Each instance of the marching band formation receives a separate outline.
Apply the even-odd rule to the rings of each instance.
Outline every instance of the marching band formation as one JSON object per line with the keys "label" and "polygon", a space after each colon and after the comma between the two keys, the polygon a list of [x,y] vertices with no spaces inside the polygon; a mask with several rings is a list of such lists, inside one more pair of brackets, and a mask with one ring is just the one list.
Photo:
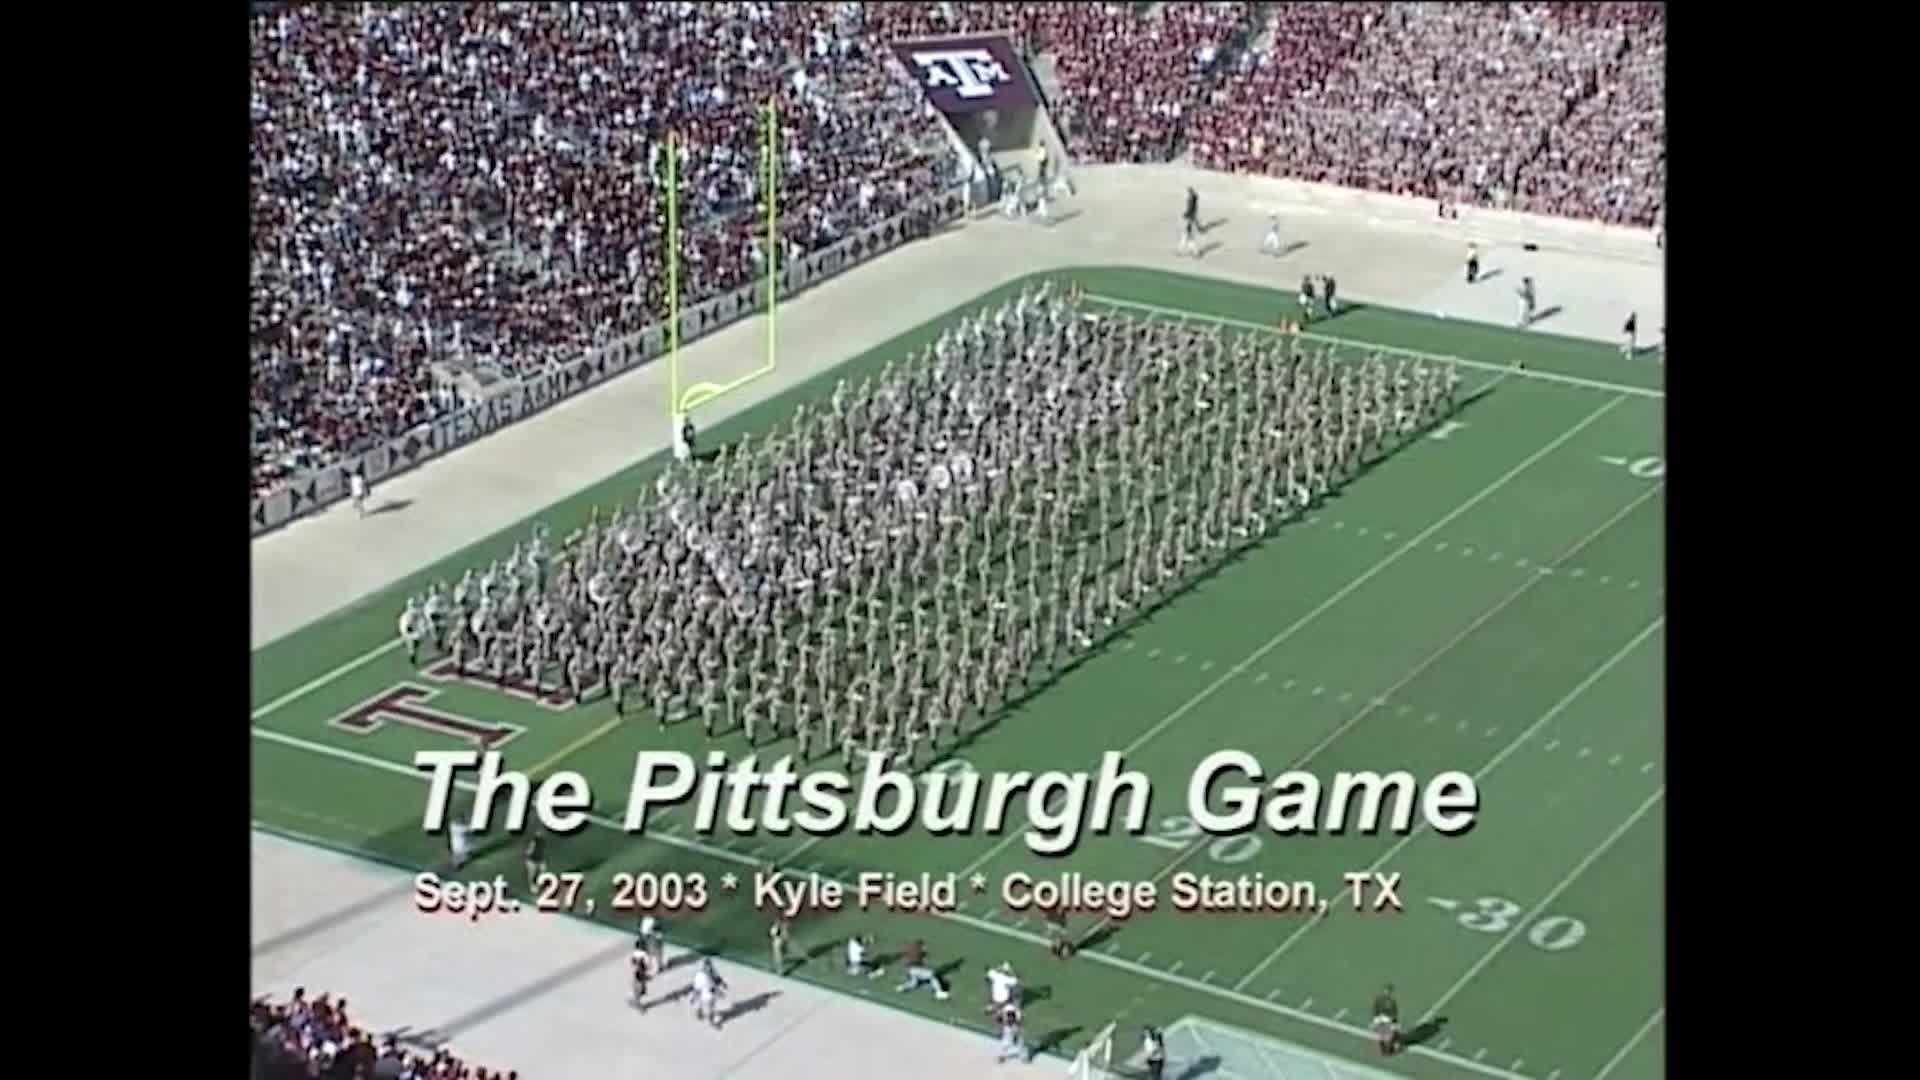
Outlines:
{"label": "marching band formation", "polygon": [[861,750],[880,754],[907,769],[1093,648],[1102,637],[1286,521],[1453,411],[1460,383],[1453,364],[1405,357],[1341,356],[1287,333],[1228,333],[1220,325],[1137,318],[1103,308],[1049,282],[952,324],[930,348],[852,386],[842,378],[825,405],[800,405],[787,424],[758,440],[743,437],[705,462],[671,464],[638,498],[555,545],[543,526],[505,558],[409,600],[398,624],[415,664],[427,648],[447,653],[463,677],[570,689],[576,701],[602,690],[624,716],[638,703],[662,725],[697,718],[711,737],[738,730],[751,746],[792,736],[803,761],[839,748],[850,770]]}

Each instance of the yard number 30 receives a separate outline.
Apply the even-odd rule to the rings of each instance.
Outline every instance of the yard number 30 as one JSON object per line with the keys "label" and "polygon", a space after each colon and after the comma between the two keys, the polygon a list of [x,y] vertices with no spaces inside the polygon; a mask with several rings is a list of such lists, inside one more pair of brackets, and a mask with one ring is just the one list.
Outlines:
{"label": "yard number 30", "polygon": [[[1474,909],[1462,912],[1457,918],[1460,925],[1470,930],[1485,933],[1501,933],[1510,929],[1522,912],[1520,905],[1504,898],[1483,897],[1474,901]],[[1535,921],[1526,933],[1530,943],[1544,951],[1557,952],[1572,948],[1586,936],[1587,928],[1581,920],[1568,916],[1551,916]]]}

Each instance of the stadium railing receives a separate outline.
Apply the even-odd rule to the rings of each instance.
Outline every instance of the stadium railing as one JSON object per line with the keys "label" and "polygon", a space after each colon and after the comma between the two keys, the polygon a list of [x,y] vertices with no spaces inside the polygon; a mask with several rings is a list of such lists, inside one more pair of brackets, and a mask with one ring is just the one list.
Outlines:
{"label": "stadium railing", "polygon": [[[661,357],[666,349],[666,320],[662,319],[559,368],[496,385],[484,399],[467,408],[405,432],[329,466],[300,475],[250,500],[250,531],[255,537],[335,503],[347,494],[347,478],[358,469],[370,484],[401,472],[539,412],[571,396]],[[898,215],[857,232],[816,253],[797,259],[781,270],[780,295],[783,299],[961,218],[965,201],[960,186],[951,186],[922,199]],[[765,309],[766,283],[757,280],[682,310],[680,339],[682,346]]]}

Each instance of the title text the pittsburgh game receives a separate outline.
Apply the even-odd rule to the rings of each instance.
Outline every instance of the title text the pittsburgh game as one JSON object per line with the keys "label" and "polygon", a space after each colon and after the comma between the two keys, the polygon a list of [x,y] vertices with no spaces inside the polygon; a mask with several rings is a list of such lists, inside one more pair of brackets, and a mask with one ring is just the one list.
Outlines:
{"label": "title text the pittsburgh game", "polygon": [[[1126,768],[1122,753],[1108,751],[1095,772],[929,771],[918,775],[896,770],[873,754],[857,775],[828,769],[796,770],[791,756],[762,765],[754,755],[731,761],[718,751],[705,755],[704,769],[692,754],[669,751],[637,752],[620,828],[645,832],[650,816],[692,802],[695,832],[736,834],[899,835],[917,826],[932,835],[1001,834],[1017,810],[1027,824],[1023,841],[1035,854],[1056,855],[1072,852],[1083,835],[1146,832],[1155,791],[1146,774]],[[1342,771],[1325,778],[1297,769],[1271,776],[1252,754],[1227,748],[1207,755],[1194,767],[1185,790],[1187,813],[1201,830],[1214,835],[1236,835],[1261,827],[1283,836],[1389,831],[1405,835],[1421,825],[1443,835],[1460,836],[1473,828],[1481,805],[1475,779],[1462,771],[1444,771],[1422,782],[1407,772]],[[506,831],[521,832],[530,814],[545,832],[569,835],[595,820],[595,796],[581,774],[563,770],[535,782],[523,773],[505,769],[499,752],[418,751],[413,765],[431,776],[422,825],[430,834],[442,831],[450,821],[456,789],[472,793],[466,824],[479,833],[495,827],[496,808]]]}

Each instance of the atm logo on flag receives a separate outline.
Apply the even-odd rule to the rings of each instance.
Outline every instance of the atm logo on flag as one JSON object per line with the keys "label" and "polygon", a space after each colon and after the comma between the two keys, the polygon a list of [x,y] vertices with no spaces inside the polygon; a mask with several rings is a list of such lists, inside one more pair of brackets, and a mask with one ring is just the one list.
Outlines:
{"label": "atm logo on flag", "polygon": [[892,46],[901,63],[916,76],[932,104],[945,113],[967,113],[989,108],[1034,107],[1038,102],[1010,39],[1003,35],[998,36],[896,43]]}

